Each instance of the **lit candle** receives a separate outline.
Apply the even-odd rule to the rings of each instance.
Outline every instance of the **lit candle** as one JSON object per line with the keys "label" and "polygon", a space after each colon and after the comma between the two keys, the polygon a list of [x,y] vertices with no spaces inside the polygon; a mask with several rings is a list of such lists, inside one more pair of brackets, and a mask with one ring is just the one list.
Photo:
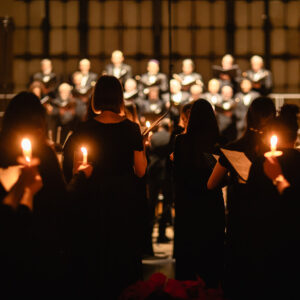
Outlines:
{"label": "lit candle", "polygon": [[151,124],[150,121],[146,121],[146,127],[149,128],[150,128]]}
{"label": "lit candle", "polygon": [[270,142],[270,151],[265,153],[264,156],[268,158],[273,157],[277,157],[282,155],[282,151],[277,151],[277,145],[278,139],[276,135],[272,135]]}
{"label": "lit candle", "polygon": [[81,164],[86,165],[87,163],[87,157],[88,153],[86,148],[85,147],[81,147],[81,151],[83,155],[83,163]]}
{"label": "lit candle", "polygon": [[23,150],[23,154],[26,161],[26,162],[30,163],[32,155],[32,149],[30,140],[28,138],[24,138],[21,143],[21,146]]}
{"label": "lit candle", "polygon": [[276,148],[278,139],[276,135],[273,135],[271,138],[270,142],[271,146],[271,151],[274,155],[276,152]]}

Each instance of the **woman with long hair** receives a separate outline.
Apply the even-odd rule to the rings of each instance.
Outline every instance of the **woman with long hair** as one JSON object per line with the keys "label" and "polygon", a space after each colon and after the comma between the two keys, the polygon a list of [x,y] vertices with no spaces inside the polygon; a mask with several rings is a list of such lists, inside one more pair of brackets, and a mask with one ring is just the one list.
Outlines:
{"label": "woman with long hair", "polygon": [[203,98],[194,102],[191,110],[186,133],[177,136],[175,141],[174,162],[175,196],[174,256],[176,260],[176,278],[180,280],[194,280],[200,276],[206,283],[208,287],[218,287],[222,276],[223,260],[224,228],[224,203],[221,188],[211,191],[207,189],[206,184],[215,163],[213,154],[218,153],[219,133],[217,122],[213,109],[210,103]]}

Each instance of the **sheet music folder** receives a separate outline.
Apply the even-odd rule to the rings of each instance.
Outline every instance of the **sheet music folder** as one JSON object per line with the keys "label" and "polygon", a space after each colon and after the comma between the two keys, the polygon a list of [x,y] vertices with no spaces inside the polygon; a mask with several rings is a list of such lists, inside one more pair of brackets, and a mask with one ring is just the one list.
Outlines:
{"label": "sheet music folder", "polygon": [[241,179],[245,182],[248,180],[249,171],[252,164],[251,162],[243,152],[229,150],[221,148],[222,153],[223,153],[237,173]]}
{"label": "sheet music folder", "polygon": [[238,67],[239,66],[234,65],[232,68],[228,69],[223,69],[221,66],[215,65],[212,66],[213,73],[213,77],[219,78],[220,74],[226,74],[233,78],[237,77]]}

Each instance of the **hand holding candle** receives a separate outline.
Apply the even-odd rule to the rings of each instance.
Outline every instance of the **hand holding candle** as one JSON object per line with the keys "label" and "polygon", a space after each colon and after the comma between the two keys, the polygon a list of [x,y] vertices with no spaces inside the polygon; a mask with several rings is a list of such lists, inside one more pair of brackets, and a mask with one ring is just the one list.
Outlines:
{"label": "hand holding candle", "polygon": [[149,128],[150,128],[151,124],[150,121],[146,121],[146,127]]}
{"label": "hand holding candle", "polygon": [[276,148],[277,150],[277,145],[278,139],[276,135],[272,135],[270,142],[270,151],[265,153],[264,155],[266,158],[273,157],[277,157],[282,155],[282,151],[277,151]]}

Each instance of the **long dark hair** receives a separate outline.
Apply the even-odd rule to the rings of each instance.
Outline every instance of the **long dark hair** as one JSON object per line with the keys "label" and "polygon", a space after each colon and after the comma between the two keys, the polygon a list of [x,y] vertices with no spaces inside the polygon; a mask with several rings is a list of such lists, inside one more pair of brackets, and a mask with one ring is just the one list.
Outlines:
{"label": "long dark hair", "polygon": [[199,99],[193,103],[189,117],[186,134],[189,139],[193,141],[194,146],[199,147],[204,151],[210,152],[219,141],[220,139],[219,130],[215,114],[213,109],[211,105],[207,100],[203,99]]}
{"label": "long dark hair", "polygon": [[275,118],[275,120],[271,123],[270,127],[270,131],[272,131],[277,134],[279,139],[279,144],[280,142],[287,143],[293,143],[296,141],[298,133],[298,118],[299,108],[297,105],[293,104],[284,104],[281,108],[280,113],[279,111],[279,116]]}
{"label": "long dark hair", "polygon": [[276,109],[274,103],[271,98],[267,97],[258,97],[251,103],[248,109],[246,116],[246,128],[240,140],[244,141],[248,148],[247,153],[251,159],[262,153],[266,151],[263,141],[263,135],[268,124],[275,118],[276,114]]}

